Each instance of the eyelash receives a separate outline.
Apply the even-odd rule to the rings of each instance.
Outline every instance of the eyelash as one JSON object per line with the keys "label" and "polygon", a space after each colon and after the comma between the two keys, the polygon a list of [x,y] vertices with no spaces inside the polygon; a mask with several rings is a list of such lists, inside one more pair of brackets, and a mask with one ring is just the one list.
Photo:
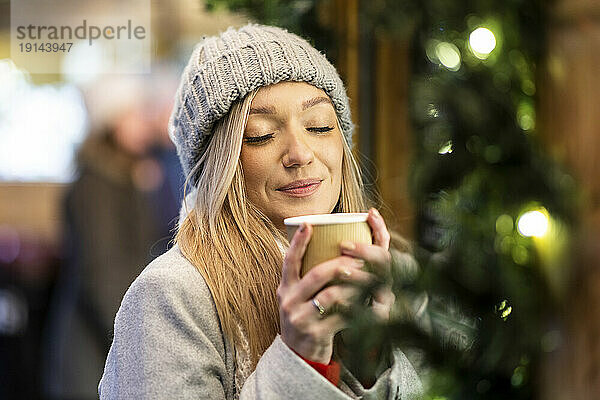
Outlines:
{"label": "eyelash", "polygon": [[[263,136],[255,137],[248,137],[243,140],[247,143],[261,143],[266,141],[272,138],[274,134],[268,134]],[[313,127],[311,128],[307,128],[308,131],[313,131],[319,133],[325,133],[330,131],[333,130],[333,127]]]}

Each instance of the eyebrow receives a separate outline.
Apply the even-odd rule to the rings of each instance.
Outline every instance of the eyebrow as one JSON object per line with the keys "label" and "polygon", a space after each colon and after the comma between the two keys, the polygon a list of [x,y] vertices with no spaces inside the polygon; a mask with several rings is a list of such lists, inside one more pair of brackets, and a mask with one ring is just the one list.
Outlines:
{"label": "eyebrow", "polygon": [[[316,97],[311,99],[307,100],[302,103],[302,111],[321,103],[327,103],[333,105],[331,101],[328,97]],[[275,106],[259,106],[257,107],[251,107],[248,114],[276,114]]]}
{"label": "eyebrow", "polygon": [[331,101],[328,97],[324,97],[320,96],[322,97],[316,97],[309,100],[304,101],[302,105],[302,109],[303,111],[311,107],[321,103],[327,103],[333,105]]}
{"label": "eyebrow", "polygon": [[250,108],[249,114],[275,114],[276,112],[274,107],[272,106],[261,106],[257,107],[254,107]]}

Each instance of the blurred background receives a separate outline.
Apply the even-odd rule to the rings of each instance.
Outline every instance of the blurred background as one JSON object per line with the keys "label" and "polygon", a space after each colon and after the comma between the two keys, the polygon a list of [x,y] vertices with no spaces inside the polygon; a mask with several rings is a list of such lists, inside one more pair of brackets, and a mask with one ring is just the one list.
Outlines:
{"label": "blurred background", "polygon": [[[170,247],[182,197],[184,179],[166,128],[178,80],[194,44],[204,37],[252,21],[283,26],[306,37],[336,65],[347,87],[357,128],[355,151],[364,169],[366,186],[381,193],[381,210],[390,227],[412,241],[423,274],[412,287],[450,297],[477,322],[463,324],[483,332],[466,361],[435,357],[435,346],[421,346],[439,375],[433,374],[432,398],[513,398],[592,399],[600,397],[600,217],[600,112],[600,0],[520,1],[467,1],[325,0],[321,1],[151,0],[151,74],[104,74],[101,59],[84,52],[65,53],[60,74],[33,74],[10,58],[10,1],[0,0],[0,399],[94,399],[110,342],[113,319],[125,290],[147,263]],[[89,65],[90,74],[73,74],[70,65]]]}

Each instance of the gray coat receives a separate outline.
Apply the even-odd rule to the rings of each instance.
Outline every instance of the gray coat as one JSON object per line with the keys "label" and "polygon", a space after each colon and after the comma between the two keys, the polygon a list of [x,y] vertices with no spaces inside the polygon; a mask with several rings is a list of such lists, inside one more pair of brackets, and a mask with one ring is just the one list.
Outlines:
{"label": "gray coat", "polygon": [[[210,291],[201,274],[183,255],[176,245],[148,265],[127,291],[115,319],[114,338],[99,386],[100,399],[345,399],[416,399],[422,392],[422,386],[413,367],[400,349],[393,352],[393,365],[381,374],[374,386],[366,390],[342,364],[339,389],[337,388],[298,356],[277,336],[262,356],[255,370],[242,385],[235,382],[235,350],[224,337]],[[235,389],[241,386],[241,394]]]}

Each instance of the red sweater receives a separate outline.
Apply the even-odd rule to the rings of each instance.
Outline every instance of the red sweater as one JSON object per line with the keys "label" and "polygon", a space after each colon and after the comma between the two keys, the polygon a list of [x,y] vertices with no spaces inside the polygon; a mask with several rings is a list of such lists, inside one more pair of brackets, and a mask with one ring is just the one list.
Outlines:
{"label": "red sweater", "polygon": [[299,357],[300,357],[328,380],[337,387],[339,381],[340,371],[340,366],[337,362],[332,360],[327,364],[320,363],[308,360],[303,357],[297,353]]}

